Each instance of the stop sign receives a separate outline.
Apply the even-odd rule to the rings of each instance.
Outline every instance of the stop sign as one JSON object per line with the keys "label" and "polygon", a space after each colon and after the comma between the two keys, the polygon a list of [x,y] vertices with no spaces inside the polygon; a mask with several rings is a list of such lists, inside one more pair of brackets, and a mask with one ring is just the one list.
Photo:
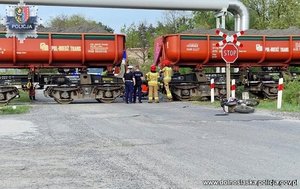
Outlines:
{"label": "stop sign", "polygon": [[221,56],[223,60],[227,63],[233,63],[237,60],[238,56],[238,49],[235,45],[231,43],[227,43],[223,48],[221,52]]}

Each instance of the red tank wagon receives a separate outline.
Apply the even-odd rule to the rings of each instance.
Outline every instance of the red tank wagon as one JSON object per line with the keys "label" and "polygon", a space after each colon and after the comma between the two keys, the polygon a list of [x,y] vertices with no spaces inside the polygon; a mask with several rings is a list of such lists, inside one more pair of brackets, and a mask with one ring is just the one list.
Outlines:
{"label": "red tank wagon", "polygon": [[[78,83],[70,82],[70,77],[64,77],[67,75],[56,75],[56,81],[59,81],[59,84],[47,87],[44,93],[59,103],[71,103],[74,99],[89,98],[93,98],[102,102],[110,102],[121,95],[123,86],[122,79],[112,76],[93,76],[86,73],[87,68],[104,68],[108,73],[112,73],[114,68],[120,66],[125,50],[125,36],[117,34],[87,33],[89,34],[71,33],[38,33],[38,38],[27,38],[22,44],[15,38],[6,38],[5,33],[1,31],[0,36],[0,68],[21,69],[31,69],[29,77],[33,78],[40,69],[49,68],[57,68],[61,70],[73,70],[78,69],[80,73],[77,75]],[[0,102],[6,103],[18,95],[18,90],[13,86],[2,86],[0,89]],[[1,80],[7,79],[7,76],[1,76]],[[15,78],[10,76],[9,78]]]}
{"label": "red tank wagon", "polygon": [[[173,93],[180,99],[189,99],[193,97],[206,97],[210,96],[208,79],[203,72],[204,68],[213,67],[226,67],[225,63],[221,57],[221,47],[217,47],[216,44],[224,39],[218,35],[184,34],[176,34],[172,35],[167,35],[157,38],[155,42],[155,64],[163,66],[160,62],[166,58],[172,62],[174,71],[178,71],[180,67],[188,67],[192,68],[196,71],[191,75],[182,75],[174,77],[172,85]],[[265,81],[257,81],[257,76],[248,71],[253,67],[272,68],[281,71],[286,71],[289,66],[300,66],[300,35],[247,35],[247,30],[244,36],[237,38],[243,45],[243,47],[238,47],[239,51],[239,56],[236,62],[230,65],[235,68],[239,68],[238,78],[242,78],[240,82],[247,85],[250,91],[257,93],[262,92],[265,97],[272,98],[276,97],[277,91],[276,81],[272,81],[267,79],[261,79]],[[217,93],[222,93],[219,95],[224,95],[225,90],[218,89]]]}

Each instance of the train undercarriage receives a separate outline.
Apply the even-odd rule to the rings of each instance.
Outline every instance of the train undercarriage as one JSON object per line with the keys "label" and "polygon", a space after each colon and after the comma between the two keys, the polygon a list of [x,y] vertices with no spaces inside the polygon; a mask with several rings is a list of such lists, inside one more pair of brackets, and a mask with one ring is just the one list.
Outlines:
{"label": "train undercarriage", "polygon": [[170,83],[170,89],[175,100],[185,101],[190,100],[200,100],[211,97],[210,96],[210,83],[207,78],[206,75],[202,72],[193,72],[193,73],[181,75],[182,74],[174,74]]}
{"label": "train undercarriage", "polygon": [[[55,101],[61,104],[68,104],[77,99],[94,99],[99,102],[110,103],[114,101],[118,97],[122,95],[123,89],[123,84],[122,79],[112,76],[88,75],[90,74],[80,74],[79,79],[76,84],[66,84],[69,83],[67,80],[59,85],[52,86],[47,86],[43,94],[47,97],[53,98]],[[63,78],[59,79],[62,80]]]}
{"label": "train undercarriage", "polygon": [[18,97],[19,93],[19,92],[17,88],[18,87],[12,86],[0,86],[0,104],[5,104],[10,103],[8,102],[17,97]]}
{"label": "train undercarriage", "polygon": [[98,101],[98,102],[109,103],[113,102],[116,98],[120,97],[123,93],[124,88],[122,79],[114,76],[110,76],[92,75],[85,73],[79,74],[40,74],[32,76],[24,75],[4,75],[0,76],[0,104],[6,104],[19,95],[19,89],[26,90],[26,86],[29,76],[34,82],[36,84],[42,88],[46,87],[44,91],[45,96],[53,99],[57,102],[61,104],[68,104],[78,99],[94,99]]}
{"label": "train undercarriage", "polygon": [[[226,73],[206,73],[202,71],[196,71],[188,74],[183,74],[175,73],[172,78],[170,85],[171,91],[175,100],[185,101],[192,100],[206,100],[211,98],[210,79],[214,79],[215,83],[214,85],[215,89],[215,99],[226,95]],[[231,74],[231,79],[236,79],[236,87],[243,87],[243,91],[251,93],[259,98],[276,99],[278,90],[278,79],[283,76],[285,72],[276,72],[272,71],[266,72],[256,72],[243,71]]]}
{"label": "train undercarriage", "polygon": [[[121,77],[109,76],[92,75],[85,73],[78,74],[36,74],[30,76],[37,85],[43,88],[45,85],[44,95],[61,104],[68,104],[79,99],[94,99],[102,103],[110,103],[120,96],[124,93],[124,85]],[[215,98],[219,98],[226,95],[226,78],[225,73],[206,73],[203,71],[195,71],[188,74],[182,74],[176,73],[174,74],[170,83],[170,88],[174,100],[186,101],[195,100],[207,100],[211,98],[210,94],[211,88],[210,79],[215,79]],[[236,87],[242,87],[242,90],[250,93],[260,98],[277,99],[277,93],[278,79],[287,73],[291,75],[290,73],[286,72],[271,71],[267,72],[261,72],[240,71],[240,72],[231,74],[231,79],[236,79]],[[19,90],[20,88],[24,89],[24,87],[28,81],[28,75],[2,75],[0,78],[0,104],[6,104],[13,99],[19,96]],[[21,86],[18,90],[17,86]]]}

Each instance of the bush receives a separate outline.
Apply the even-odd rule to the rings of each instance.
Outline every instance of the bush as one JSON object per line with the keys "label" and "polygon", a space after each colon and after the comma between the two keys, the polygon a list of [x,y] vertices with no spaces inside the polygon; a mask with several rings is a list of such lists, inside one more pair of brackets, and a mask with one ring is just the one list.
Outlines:
{"label": "bush", "polygon": [[283,93],[283,101],[289,103],[293,105],[300,105],[300,82],[298,81],[291,81],[286,84]]}

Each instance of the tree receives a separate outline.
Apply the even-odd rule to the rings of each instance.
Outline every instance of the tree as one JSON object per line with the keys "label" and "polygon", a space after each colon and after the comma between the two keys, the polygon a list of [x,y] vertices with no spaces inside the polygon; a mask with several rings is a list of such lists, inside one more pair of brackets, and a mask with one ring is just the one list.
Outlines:
{"label": "tree", "polygon": [[[192,20],[193,24],[195,27],[196,28],[211,29],[216,28],[216,21],[215,12],[213,11],[195,11],[191,14],[193,15]],[[228,14],[225,21],[225,28],[229,30],[234,30],[234,19],[232,14],[230,13],[228,13]]]}
{"label": "tree", "polygon": [[79,15],[74,15],[70,16],[64,15],[60,15],[50,20],[49,27],[54,30],[65,32],[113,32],[114,30],[108,26],[105,25],[100,22],[97,22],[93,20],[88,19],[83,16]]}
{"label": "tree", "polygon": [[154,32],[154,27],[150,24],[149,26],[147,23],[143,22],[137,25],[133,24],[132,24],[128,27],[124,26],[121,30],[121,32],[125,33],[127,37],[126,38],[126,45],[129,53],[133,53],[136,58],[132,58],[130,59],[131,63],[140,65],[140,66],[148,63],[150,59],[150,50],[151,52],[153,46]]}
{"label": "tree", "polygon": [[[285,0],[242,0],[245,5],[249,8],[250,16],[250,28],[257,29],[270,29],[274,28],[281,29],[288,28],[292,26],[300,26],[300,9],[299,0],[289,0],[288,2]],[[194,11],[192,19],[194,24],[195,28],[211,29],[216,27],[216,19],[214,15],[215,13],[211,11]],[[233,15],[229,13],[226,19],[226,29],[233,30],[234,22]]]}
{"label": "tree", "polygon": [[158,25],[156,28],[156,34],[159,35],[174,33],[180,33],[194,28],[194,26],[192,20],[188,14],[184,11],[166,11],[165,10],[163,20],[165,21],[160,22],[160,21],[156,24]]}
{"label": "tree", "polygon": [[211,29],[216,27],[216,20],[214,14],[214,12],[210,11],[193,11],[192,16],[193,14],[192,20],[195,27],[196,28],[198,28]]}
{"label": "tree", "polygon": [[150,61],[153,60],[154,45],[154,41],[156,37],[166,34],[175,33],[179,33],[193,28],[192,19],[183,11],[166,11],[163,18],[164,21],[159,21],[156,27],[150,24],[150,25],[145,22],[140,23],[136,25],[134,23],[129,26],[123,26],[121,32],[125,33],[127,37],[126,38],[126,45],[129,53],[134,53],[136,60],[131,57],[130,61],[134,64],[140,64],[142,70],[149,71],[149,66],[154,62]]}
{"label": "tree", "polygon": [[248,8],[249,7],[251,18],[251,28],[260,29],[269,29],[273,28],[282,29],[287,28],[291,26],[300,26],[300,16],[299,18],[300,9],[299,0],[289,0],[288,2],[285,0],[242,0]]}

